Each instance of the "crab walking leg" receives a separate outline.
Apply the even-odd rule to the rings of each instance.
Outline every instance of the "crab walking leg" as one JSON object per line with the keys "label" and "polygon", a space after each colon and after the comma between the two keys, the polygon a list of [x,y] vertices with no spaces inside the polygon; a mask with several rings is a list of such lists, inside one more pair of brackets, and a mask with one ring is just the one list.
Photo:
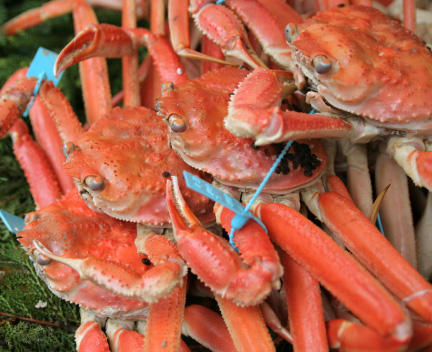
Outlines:
{"label": "crab walking leg", "polygon": [[231,99],[228,108],[228,114],[224,121],[225,127],[235,135],[244,138],[256,138],[255,145],[261,145],[305,138],[332,138],[341,139],[350,136],[352,129],[351,125],[341,119],[318,114],[308,114],[291,111],[282,111],[280,107],[282,100],[288,95],[298,89],[294,81],[294,77],[292,73],[284,71],[267,70],[262,68],[257,68],[249,74],[239,86],[235,94]]}
{"label": "crab walking leg", "polygon": [[[125,106],[136,106],[140,105],[140,96],[138,76],[138,53],[137,51],[127,56],[122,57],[122,72],[124,96],[123,102]],[[122,19],[122,27],[129,28],[136,28],[137,26],[136,11],[135,0],[123,0]]]}
{"label": "crab walking leg", "polygon": [[128,320],[122,320],[108,319],[105,329],[109,341],[110,347],[110,352],[135,352],[142,351],[145,339],[143,335],[137,331],[133,331],[134,325],[134,321]]}
{"label": "crab walking leg", "polygon": [[386,154],[380,153],[377,158],[375,168],[375,186],[378,195],[390,184],[390,187],[381,203],[380,212],[384,230],[384,233],[390,242],[413,267],[417,269],[417,260],[415,232],[410,204],[408,185],[408,179],[403,169],[392,159]]}
{"label": "crab walking leg", "polygon": [[368,165],[367,152],[367,144],[351,144],[348,139],[341,142],[343,152],[347,159],[348,166],[347,173],[347,180],[349,193],[357,207],[361,210],[364,215],[368,216],[373,204],[371,179]]}
{"label": "crab walking leg", "polygon": [[53,171],[50,163],[45,153],[40,147],[32,138],[29,133],[27,126],[20,118],[15,123],[11,130],[13,142],[13,151],[22,169],[23,169],[30,187],[31,193],[37,206],[41,208],[53,203],[61,198],[61,193],[59,188],[57,179]]}
{"label": "crab walking leg", "polygon": [[[182,329],[183,334],[192,338],[204,346],[215,352],[228,352],[235,351],[236,349],[227,327],[223,319],[219,314],[208,308],[194,304],[185,308],[184,319]],[[206,324],[201,323],[205,320]]]}
{"label": "crab walking leg", "polygon": [[[231,10],[223,6],[209,4],[202,7],[202,4],[195,5],[191,4],[191,12],[194,13],[195,23],[200,27],[201,31],[214,41],[222,50],[227,55],[231,55],[244,61],[253,67],[257,67],[261,64],[261,60],[253,53],[248,50],[251,47],[245,30],[240,21]],[[168,3],[168,20],[170,31],[172,46],[179,56],[181,56],[225,64],[234,65],[231,62],[206,55],[191,48],[189,24],[189,11],[188,13],[189,0],[170,0]],[[210,6],[210,18],[203,18],[201,10],[205,12]],[[212,25],[219,22],[222,25],[216,26]]]}
{"label": "crab walking leg", "polygon": [[[250,221],[240,230],[236,231],[235,242],[241,254],[241,258],[226,240],[210,232],[202,226],[184,201],[178,186],[177,180],[174,176],[171,181],[167,181],[167,196],[168,208],[171,216],[177,247],[191,270],[215,292],[241,305],[255,305],[262,302],[268,295],[272,288],[279,288],[280,284],[279,279],[282,274],[282,270],[278,256],[265,232],[257,223]],[[230,230],[229,223],[235,214],[227,210],[215,207],[218,221],[221,221],[226,230]]]}
{"label": "crab walking leg", "polygon": [[98,318],[88,310],[81,308],[80,310],[81,322],[80,327],[76,330],[75,335],[75,339],[78,352],[110,352],[106,336],[102,331],[100,327],[104,324],[104,320]]}
{"label": "crab walking leg", "polygon": [[242,307],[239,306],[231,300],[226,298],[222,298],[220,295],[216,294],[215,297],[217,301],[223,317],[238,352],[260,352],[275,351],[275,347],[258,306]]}
{"label": "crab walking leg", "polygon": [[[285,36],[285,27],[287,23],[292,23],[299,24],[303,22],[302,17],[293,10],[286,4],[282,5],[282,1],[276,0],[268,1],[227,0],[226,3],[243,21],[254,34],[260,43],[265,53],[269,55],[280,65],[285,69],[292,71],[294,67],[291,58],[291,50],[287,44]],[[277,16],[274,15],[277,11]]]}
{"label": "crab walking leg", "polygon": [[432,287],[400,254],[352,202],[334,192],[319,193],[310,188],[307,192],[302,192],[302,196],[309,209],[338,236],[349,250],[397,297],[407,306],[428,322],[432,321]]}
{"label": "crab walking leg", "polygon": [[294,350],[298,352],[305,351],[328,351],[328,347],[320,287],[318,281],[314,278],[308,272],[285,253],[281,252],[281,261],[284,268],[284,274],[283,278],[289,315],[290,329],[293,336],[293,342]]}
{"label": "crab walking leg", "polygon": [[20,30],[24,30],[29,28],[40,24],[52,18],[58,17],[65,14],[70,13],[76,4],[76,0],[58,0],[56,1],[50,1],[42,5],[41,7],[29,10],[12,19],[4,24],[1,28],[7,35],[11,35],[16,34]]}
{"label": "crab walking leg", "polygon": [[179,350],[181,339],[181,329],[185,306],[187,283],[185,278],[183,284],[175,289],[168,297],[159,299],[157,302],[153,303],[149,306],[149,315],[147,321],[144,347],[143,352],[176,352]]}
{"label": "crab walking leg", "polygon": [[[39,94],[41,101],[53,121],[54,121],[61,138],[65,142],[69,142],[77,140],[80,135],[82,134],[83,130],[78,119],[73,110],[70,104],[64,96],[63,93],[50,82],[46,82],[41,88]],[[65,154],[68,154],[68,148],[66,144]]]}
{"label": "crab walking leg", "polygon": [[26,78],[28,67],[22,67],[13,73],[4,84],[0,90],[0,96],[2,96],[6,91],[8,89],[15,84],[21,80]]}
{"label": "crab walking leg", "polygon": [[421,218],[416,227],[416,234],[418,257],[418,269],[424,278],[428,280],[431,278],[432,272],[432,239],[430,235],[432,231],[432,194],[430,191],[428,195],[425,209]]}
{"label": "crab walking leg", "polygon": [[24,112],[31,99],[34,88],[37,82],[37,78],[25,78],[9,86],[0,97],[0,138],[4,137],[16,121]]}
{"label": "crab walking leg", "polygon": [[290,343],[294,342],[291,333],[285,328],[274,310],[270,306],[266,301],[265,301],[260,304],[261,313],[266,324],[272,331]]}
{"label": "crab walking leg", "polygon": [[65,194],[76,187],[72,179],[65,171],[62,166],[66,159],[62,150],[63,144],[62,140],[57,130],[56,125],[46,107],[39,96],[37,96],[29,112],[32,127],[35,138],[38,143],[45,152],[59,183],[60,188],[63,194]]}
{"label": "crab walking leg", "polygon": [[[111,94],[108,75],[107,64],[105,58],[97,57],[80,63],[80,74],[87,121],[90,124],[111,111],[112,106],[111,101]],[[75,34],[80,33],[88,24],[97,25],[98,21],[94,12],[90,5],[85,0],[76,0],[76,5],[73,10],[73,17],[75,30]]]}
{"label": "crab walking leg", "polygon": [[[202,36],[201,51],[207,55],[213,57],[223,60],[224,59],[224,55],[219,46],[217,45],[206,36]],[[205,60],[201,60],[201,71],[202,75],[208,73],[208,72],[217,70],[222,68],[223,64],[216,62],[209,61]]]}
{"label": "crab walking leg", "polygon": [[396,161],[404,170],[417,186],[425,187],[430,191],[432,191],[432,147],[431,142],[427,141],[426,144],[421,138],[415,137],[390,137],[387,143],[387,153],[396,160]]}
{"label": "crab walking leg", "polygon": [[327,333],[330,349],[337,349],[341,351],[372,352],[396,352],[406,350],[407,344],[397,341],[390,337],[384,337],[378,334],[377,332],[366,326],[341,319],[337,319],[327,322]]}
{"label": "crab walking leg", "polygon": [[260,216],[267,228],[271,237],[279,246],[304,267],[357,316],[368,325],[383,335],[390,335],[398,341],[405,342],[411,337],[411,323],[402,308],[382,286],[361,266],[348,253],[343,250],[319,228],[296,211],[282,204],[269,203],[271,204],[261,204],[257,209]]}

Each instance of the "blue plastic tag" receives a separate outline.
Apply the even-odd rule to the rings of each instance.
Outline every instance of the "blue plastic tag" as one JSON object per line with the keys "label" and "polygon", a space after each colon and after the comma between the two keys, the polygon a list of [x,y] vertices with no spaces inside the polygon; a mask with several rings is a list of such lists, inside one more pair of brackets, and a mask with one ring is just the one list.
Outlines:
{"label": "blue plastic tag", "polygon": [[0,210],[0,217],[10,232],[16,234],[20,231],[22,231],[25,225],[24,219],[21,218],[14,215],[3,210]]}
{"label": "blue plastic tag", "polygon": [[183,171],[184,178],[187,186],[197,192],[202,194],[216,202],[221,204],[227,208],[235,212],[237,214],[233,219],[231,224],[233,228],[238,229],[242,228],[249,219],[252,219],[259,223],[267,233],[267,230],[263,223],[250,212],[239,202],[231,196],[227,194],[213,186],[209,183],[185,171]]}
{"label": "blue plastic tag", "polygon": [[54,66],[58,55],[51,51],[40,46],[30,65],[27,73],[27,77],[35,77],[39,79],[34,89],[33,93],[33,97],[26,109],[23,116],[27,117],[30,109],[34,102],[34,97],[38,94],[41,84],[44,79],[52,81],[55,86],[57,86],[63,74],[63,72],[56,78],[54,74]]}

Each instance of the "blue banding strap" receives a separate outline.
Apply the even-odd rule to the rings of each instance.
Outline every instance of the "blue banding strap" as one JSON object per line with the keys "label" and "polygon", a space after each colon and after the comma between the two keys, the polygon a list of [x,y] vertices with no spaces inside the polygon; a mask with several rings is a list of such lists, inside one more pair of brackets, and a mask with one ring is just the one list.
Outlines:
{"label": "blue banding strap", "polygon": [[54,74],[54,66],[58,55],[55,53],[42,47],[39,47],[30,65],[26,77],[37,77],[38,79],[37,83],[33,91],[33,96],[26,109],[23,115],[25,117],[27,117],[30,110],[38,93],[42,83],[44,79],[49,80],[53,82],[54,86],[57,86],[63,74],[63,72],[56,78]]}
{"label": "blue banding strap", "polygon": [[380,215],[378,212],[377,219],[377,227],[382,234],[385,235],[383,228],[382,222],[380,216]]}
{"label": "blue banding strap", "polygon": [[[291,141],[286,144],[284,148],[266,175],[254,194],[244,209],[247,213],[249,210],[269,180],[271,176],[292,144],[293,142]],[[236,247],[233,239],[235,230],[240,229],[243,227],[248,219],[243,218],[242,214],[236,214],[232,220],[231,225],[232,226],[231,231],[229,235],[229,241],[232,246],[238,251]],[[267,229],[264,227],[264,228],[267,234]]]}
{"label": "blue banding strap", "polygon": [[290,147],[293,141],[287,143],[283,150],[280,154],[259,186],[250,201],[245,207],[239,202],[231,196],[213,186],[209,183],[185,171],[183,171],[184,178],[187,186],[195,191],[204,195],[216,202],[217,202],[236,213],[231,222],[232,227],[229,236],[229,241],[233,248],[237,250],[233,239],[235,231],[242,228],[250,218],[254,220],[265,230],[267,234],[267,229],[260,219],[256,218],[249,210],[253,203],[257,198],[280,162]]}
{"label": "blue banding strap", "polygon": [[217,0],[216,3],[217,4],[222,4],[227,0]]}
{"label": "blue banding strap", "polygon": [[0,217],[10,232],[16,234],[20,231],[22,231],[25,225],[25,223],[23,219],[14,215],[3,210],[0,210]]}

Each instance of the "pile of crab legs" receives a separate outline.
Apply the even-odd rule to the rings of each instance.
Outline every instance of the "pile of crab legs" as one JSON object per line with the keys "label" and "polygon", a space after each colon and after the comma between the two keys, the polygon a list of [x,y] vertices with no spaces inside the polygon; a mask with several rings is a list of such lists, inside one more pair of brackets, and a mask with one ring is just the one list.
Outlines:
{"label": "pile of crab legs", "polygon": [[[168,8],[171,44],[165,38],[164,6],[152,6],[151,29],[135,28],[137,9],[131,1],[123,4],[123,28],[98,23],[90,7],[83,1],[53,1],[2,26],[8,34],[63,12],[73,11],[77,36],[60,54],[56,64],[57,73],[80,61],[89,128],[84,131],[66,100],[50,82],[43,83],[30,114],[38,143],[49,152],[46,157],[18,118],[28,104],[36,81],[20,70],[3,86],[0,106],[1,132],[13,135],[15,152],[25,171],[39,210],[28,215],[26,229],[18,234],[38,272],[53,292],[82,306],[82,324],[76,334],[79,351],[108,349],[101,327],[104,323],[112,350],[188,350],[180,338],[180,326],[184,317],[183,330],[213,350],[275,350],[265,322],[293,343],[295,350],[414,350],[430,345],[432,287],[416,270],[413,240],[396,233],[410,232],[406,173],[420,186],[431,189],[428,144],[430,108],[426,92],[431,91],[432,57],[419,38],[370,7],[340,6],[324,11],[306,22],[282,1],[226,1],[226,5],[190,3],[189,8],[203,34],[201,53],[189,48],[187,3],[172,0]],[[296,139],[277,175],[272,176],[253,212],[266,224],[269,236],[252,220],[234,234],[240,257],[225,240],[201,226],[213,223],[212,201],[185,188],[182,171],[186,170],[216,184],[234,196],[257,188],[280,148],[273,144]],[[366,216],[372,206],[370,184],[365,148],[349,142],[367,142],[378,137],[382,140],[376,166],[377,184],[384,183],[388,170],[403,181],[391,180],[398,196],[390,199],[390,207],[386,234],[397,239],[391,245]],[[217,300],[225,322],[215,313],[197,305],[185,307],[187,266],[205,283]],[[122,57],[124,68],[123,108],[112,108],[104,57]],[[273,289],[279,289],[281,277],[288,307],[291,337],[263,302]],[[334,173],[335,139],[345,139],[343,150],[348,162],[349,193]],[[323,302],[319,283],[345,306],[325,324]],[[213,61],[203,64],[205,75],[190,80],[186,74],[189,61],[180,62],[179,56]],[[140,98],[136,49],[145,44],[151,56],[140,68],[147,78]],[[229,233],[232,213],[216,203],[215,217]],[[306,218],[303,203],[342,244],[338,243]],[[253,70],[226,66],[225,56],[234,56]],[[405,25],[413,30],[413,2],[406,2]],[[311,105],[321,113],[308,115],[289,108]],[[238,15],[254,35],[248,36]],[[66,163],[59,152],[64,141]],[[210,327],[202,331],[201,321],[206,321]],[[276,61],[266,65],[266,54]],[[46,133],[54,145],[45,145]],[[307,82],[311,91],[302,97]],[[407,227],[392,225],[398,219]],[[251,48],[263,48],[260,56]],[[163,229],[172,225],[173,233]],[[372,46],[369,32],[375,36]]]}

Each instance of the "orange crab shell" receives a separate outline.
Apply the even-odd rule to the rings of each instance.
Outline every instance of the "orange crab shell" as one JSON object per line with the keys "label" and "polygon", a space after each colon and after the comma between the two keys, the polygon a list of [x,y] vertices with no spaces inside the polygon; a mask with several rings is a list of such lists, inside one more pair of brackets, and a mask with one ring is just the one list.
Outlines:
{"label": "orange crab shell", "polygon": [[[405,28],[398,22],[389,18],[376,9],[362,6],[346,6],[333,8],[319,14],[298,26],[298,35],[293,38],[291,45],[296,63],[311,80],[317,85],[318,91],[323,98],[336,108],[369,118],[372,123],[385,127],[432,134],[432,102],[430,98],[432,91],[432,54],[417,36]],[[332,67],[328,73],[318,74],[312,64],[313,59],[322,55],[332,60]]]}
{"label": "orange crab shell", "polygon": [[[83,198],[91,208],[119,219],[148,224],[154,226],[168,226],[170,219],[166,204],[165,193],[165,186],[167,178],[171,176],[178,176],[188,203],[200,219],[204,222],[212,221],[213,217],[212,210],[213,203],[207,198],[187,188],[182,175],[183,169],[209,181],[209,177],[193,169],[181,160],[169,147],[167,136],[167,127],[153,110],[142,107],[133,108],[114,108],[111,113],[94,123],[87,132],[83,133],[76,142],[76,150],[70,154],[64,167],[75,180]],[[100,191],[92,191],[87,185],[85,181],[88,176],[101,176],[104,181],[104,189]]]}
{"label": "orange crab shell", "polygon": [[[228,113],[228,105],[230,94],[234,92],[238,85],[250,72],[247,70],[228,67],[187,82],[176,84],[173,90],[164,93],[162,97],[158,99],[157,109],[159,114],[163,115],[168,124],[171,116],[178,116],[186,123],[187,129],[182,132],[170,131],[169,138],[173,149],[191,166],[209,173],[221,183],[245,189],[256,189],[268,172],[277,157],[277,151],[275,146],[265,146],[257,148],[253,146],[253,140],[236,137],[224,128],[223,120]],[[291,170],[287,175],[281,174],[273,174],[264,190],[273,193],[283,193],[303,187],[315,181],[325,168],[326,160],[326,154],[324,148],[318,140],[304,140],[299,142],[308,144],[312,153],[316,154],[322,164],[313,173],[313,177],[307,177],[301,168]]]}
{"label": "orange crab shell", "polygon": [[[79,196],[77,192],[71,191],[58,202],[32,213],[28,214],[27,219],[33,220],[26,224],[25,229],[18,233],[19,241],[34,260],[36,269],[52,291],[62,298],[71,301],[87,308],[96,310],[102,315],[104,314],[114,316],[118,313],[122,316],[129,312],[135,316],[136,314],[145,316],[147,303],[120,297],[86,280],[82,280],[77,272],[64,264],[54,261],[47,265],[39,265],[35,259],[35,248],[33,241],[38,240],[56,255],[74,258],[84,258],[91,257],[119,263],[128,270],[132,270],[138,274],[143,274],[150,268],[142,262],[144,257],[138,253],[134,242],[137,236],[135,224],[120,221],[103,214],[99,214],[89,209]],[[88,234],[83,236],[83,232]]]}

